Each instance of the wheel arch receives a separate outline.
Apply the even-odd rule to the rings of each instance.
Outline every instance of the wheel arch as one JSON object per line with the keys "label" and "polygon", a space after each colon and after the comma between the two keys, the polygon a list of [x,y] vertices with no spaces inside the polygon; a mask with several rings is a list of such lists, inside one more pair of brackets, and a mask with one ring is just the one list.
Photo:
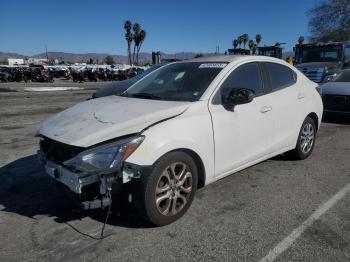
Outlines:
{"label": "wheel arch", "polygon": [[[206,178],[206,172],[205,167],[203,161],[199,155],[194,151],[190,149],[186,148],[176,148],[178,149],[174,149],[166,153],[167,154],[173,152],[181,152],[186,153],[192,157],[192,158],[195,162],[198,169],[198,180],[197,189],[201,188],[205,186]],[[162,156],[163,157],[165,154]]]}
{"label": "wheel arch", "polygon": [[316,127],[316,131],[318,131],[319,125],[319,120],[317,114],[314,112],[312,112],[308,114],[307,117],[309,117],[314,120]]}

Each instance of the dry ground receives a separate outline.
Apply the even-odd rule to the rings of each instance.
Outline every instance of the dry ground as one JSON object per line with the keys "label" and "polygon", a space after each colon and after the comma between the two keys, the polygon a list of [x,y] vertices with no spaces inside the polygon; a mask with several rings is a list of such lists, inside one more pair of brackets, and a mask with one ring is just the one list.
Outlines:
{"label": "dry ground", "polygon": [[[114,206],[112,215],[106,228],[107,239],[98,241],[88,236],[98,236],[105,216],[103,211],[79,212],[43,171],[36,158],[37,140],[34,136],[39,122],[71,105],[88,98],[94,89],[100,87],[102,83],[77,85],[85,89],[74,91],[44,92],[23,92],[24,84],[14,84],[0,85],[0,89],[4,88],[16,90],[18,92],[0,92],[0,261],[186,261],[258,261],[303,222],[323,203],[350,182],[350,125],[340,119],[332,123],[323,123],[313,155],[305,161],[291,161],[283,157],[278,157],[259,164],[221,180],[199,191],[188,213],[180,220],[170,225],[159,228],[152,228],[136,217],[133,207],[124,202],[119,202]],[[276,261],[350,261],[350,195],[346,195],[306,230]]]}

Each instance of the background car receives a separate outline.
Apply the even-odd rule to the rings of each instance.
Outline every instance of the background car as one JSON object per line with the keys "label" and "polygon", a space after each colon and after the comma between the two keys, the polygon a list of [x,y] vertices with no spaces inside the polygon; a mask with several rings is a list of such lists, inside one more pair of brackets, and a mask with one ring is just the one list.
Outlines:
{"label": "background car", "polygon": [[325,115],[350,115],[350,69],[342,71],[335,79],[330,82],[323,84],[321,87],[322,98],[324,106],[324,111]]}
{"label": "background car", "polygon": [[139,80],[146,76],[155,70],[162,66],[163,65],[155,65],[150,68],[144,71],[129,79],[114,82],[107,85],[98,90],[92,94],[92,99],[97,98],[113,95],[118,95],[122,93],[127,89],[133,84]]}

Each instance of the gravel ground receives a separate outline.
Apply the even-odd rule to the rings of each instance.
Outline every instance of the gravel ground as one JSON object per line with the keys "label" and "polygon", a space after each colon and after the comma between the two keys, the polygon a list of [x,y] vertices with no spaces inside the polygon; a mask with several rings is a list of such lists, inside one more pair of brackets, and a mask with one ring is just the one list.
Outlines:
{"label": "gravel ground", "polygon": [[[76,86],[84,88],[79,90],[50,92],[24,92],[26,87],[48,86],[50,84],[0,84],[0,90],[12,89],[17,92],[0,92],[0,261],[7,261],[259,261],[283,239],[308,218],[317,208],[350,182],[350,122],[343,119],[330,119],[328,123],[323,123],[319,132],[314,153],[309,159],[302,161],[291,161],[282,156],[268,160],[221,180],[198,191],[192,206],[183,218],[168,226],[157,228],[150,227],[136,216],[133,207],[124,201],[117,199],[110,219],[106,227],[106,238],[102,240],[95,240],[99,235],[106,213],[100,211],[82,212],[76,209],[60,190],[56,189],[52,180],[44,173],[35,156],[38,141],[34,136],[40,121],[80,101],[87,99],[95,89],[99,88],[103,83],[72,84],[70,81],[69,86]],[[344,197],[310,226],[303,233],[287,250],[277,257],[276,261],[350,261],[350,194]],[[66,82],[59,82],[49,86],[68,86]]]}

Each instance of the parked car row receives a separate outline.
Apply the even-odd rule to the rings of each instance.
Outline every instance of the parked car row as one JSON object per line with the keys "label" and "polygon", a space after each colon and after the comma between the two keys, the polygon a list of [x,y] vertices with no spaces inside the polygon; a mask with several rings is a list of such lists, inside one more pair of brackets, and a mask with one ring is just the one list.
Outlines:
{"label": "parked car row", "polygon": [[140,72],[136,75],[128,79],[124,79],[123,81],[115,82],[109,84],[101,88],[92,94],[92,98],[97,98],[112,95],[119,95],[125,91],[127,89],[133,84],[137,82],[139,80],[143,78],[155,70],[161,67],[161,65],[155,65],[150,68],[142,72]]}
{"label": "parked car row", "polygon": [[143,69],[134,67],[122,70],[120,69],[118,70],[110,68],[96,68],[86,67],[84,68],[80,68],[76,69],[72,68],[70,69],[70,73],[72,80],[76,82],[93,81],[120,81],[128,79],[133,77],[137,75],[143,71]]}
{"label": "parked car row", "polygon": [[27,81],[36,82],[53,82],[53,75],[47,70],[42,67],[31,67],[33,68],[25,67],[3,67],[1,68],[0,69],[0,82],[29,82]]}
{"label": "parked car row", "polygon": [[0,67],[0,82],[26,82],[30,81],[35,82],[53,82],[55,78],[65,79],[68,80],[73,80],[74,82],[97,81],[119,81],[128,79],[133,77],[142,72],[145,69],[138,67],[133,67],[125,69],[115,69],[111,67],[105,67],[107,68],[85,66],[83,67],[78,67],[74,66],[70,67],[46,67],[42,66],[38,67],[22,67],[19,66],[15,67]]}

